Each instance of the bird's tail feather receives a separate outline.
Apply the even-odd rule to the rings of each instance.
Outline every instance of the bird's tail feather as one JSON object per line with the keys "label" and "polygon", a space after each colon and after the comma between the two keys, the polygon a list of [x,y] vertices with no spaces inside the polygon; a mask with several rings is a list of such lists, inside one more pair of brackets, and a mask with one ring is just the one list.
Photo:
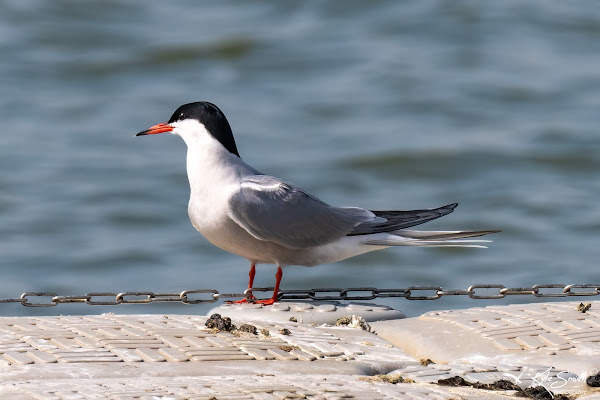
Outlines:
{"label": "bird's tail feather", "polygon": [[401,230],[392,232],[385,237],[381,237],[369,239],[365,243],[369,245],[382,246],[412,246],[435,247],[470,247],[487,248],[480,243],[488,243],[492,241],[479,239],[475,240],[463,240],[466,238],[482,236],[488,234],[500,232],[499,230],[477,231],[426,231]]}
{"label": "bird's tail feather", "polygon": [[427,231],[405,230],[399,230],[390,233],[399,236],[413,239],[428,240],[444,240],[461,239],[465,238],[483,236],[489,234],[501,232],[500,230],[472,231]]}

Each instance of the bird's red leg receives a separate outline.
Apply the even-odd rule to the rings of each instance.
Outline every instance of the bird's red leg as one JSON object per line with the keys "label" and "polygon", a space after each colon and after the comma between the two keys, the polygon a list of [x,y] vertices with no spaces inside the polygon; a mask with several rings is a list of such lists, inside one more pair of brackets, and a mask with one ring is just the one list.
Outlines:
{"label": "bird's red leg", "polygon": [[261,300],[256,301],[255,303],[257,303],[265,305],[272,305],[273,303],[277,301],[281,281],[283,273],[282,274],[282,269],[279,265],[276,274],[276,281],[273,296],[271,299]]}
{"label": "bird's red leg", "polygon": [[[253,284],[256,272],[255,264],[252,264],[249,273],[249,278],[248,289],[251,289],[253,286]],[[247,298],[244,298],[244,299],[237,301],[230,302],[230,303],[235,304],[239,304],[248,302]],[[255,296],[251,294],[250,298],[255,300]]]}
{"label": "bird's red leg", "polygon": [[249,273],[249,280],[248,289],[252,288],[256,272],[255,264],[252,264]]}

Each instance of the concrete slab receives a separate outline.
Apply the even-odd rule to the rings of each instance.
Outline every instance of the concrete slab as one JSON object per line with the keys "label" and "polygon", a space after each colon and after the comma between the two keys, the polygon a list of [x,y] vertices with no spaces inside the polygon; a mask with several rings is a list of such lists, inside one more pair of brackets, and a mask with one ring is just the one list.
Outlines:
{"label": "concrete slab", "polygon": [[[513,398],[524,389],[540,385],[556,394],[569,394],[572,398],[585,395],[587,400],[594,400],[598,389],[587,386],[585,379],[599,360],[596,345],[600,341],[593,334],[599,323],[595,309],[600,307],[597,301],[586,314],[572,314],[572,303],[523,305],[428,313],[418,318],[370,322],[378,334],[346,327],[318,326],[289,321],[289,314],[263,310],[262,318],[234,317],[255,327],[257,333],[215,331],[204,327],[207,317],[186,315],[120,315],[0,318],[0,399],[31,399],[282,399],[286,398],[329,399],[353,398],[358,399],[485,399],[496,400]],[[384,307],[360,305],[367,315],[390,312]],[[331,315],[338,310],[348,311],[351,307],[328,304],[321,313]],[[310,304],[304,304],[300,309],[318,314]],[[563,369],[574,365],[576,356],[580,361],[578,370]],[[441,379],[463,386],[440,386]],[[498,385],[498,381],[514,382],[514,386]],[[263,314],[280,316],[271,321]]]}
{"label": "concrete slab", "polygon": [[[417,318],[370,323],[378,335],[418,359],[430,359],[437,363],[467,365],[477,364],[489,366],[490,379],[509,379],[524,388],[533,385],[543,385],[549,388],[567,393],[582,393],[591,389],[585,384],[585,378],[600,372],[600,334],[594,334],[600,324],[600,301],[594,301],[589,312],[583,313],[577,310],[578,302],[545,303],[528,305],[495,306],[473,309],[429,312]],[[484,383],[488,380],[484,376],[466,373],[465,378]],[[496,366],[516,366],[518,370],[510,371],[502,370]],[[408,373],[408,377],[419,379],[415,374]]]}

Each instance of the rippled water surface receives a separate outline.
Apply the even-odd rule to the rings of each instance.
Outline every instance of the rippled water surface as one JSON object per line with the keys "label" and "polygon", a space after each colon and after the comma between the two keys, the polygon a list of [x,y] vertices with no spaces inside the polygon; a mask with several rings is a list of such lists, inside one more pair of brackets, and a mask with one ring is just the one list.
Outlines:
{"label": "rippled water surface", "polygon": [[[98,291],[176,291],[195,288],[215,288],[223,292],[241,291],[247,282],[247,261],[213,247],[191,227],[186,210],[189,191],[185,170],[185,143],[172,135],[134,138],[132,134],[167,119],[179,104],[204,99],[218,104],[230,119],[242,157],[259,170],[292,181],[329,203],[379,209],[434,207],[453,202],[461,203],[453,214],[428,224],[429,229],[502,229],[488,250],[395,248],[316,268],[290,267],[285,270],[283,288],[360,287],[396,288],[422,284],[462,289],[476,283],[499,283],[517,288],[540,283],[599,283],[600,193],[600,10],[594,2],[565,3],[534,1],[485,2],[465,1],[304,2],[294,3],[268,1],[226,2],[67,1],[13,0],[0,4],[0,119],[3,125],[0,152],[0,297],[14,297],[25,291],[50,291],[66,295]],[[206,312],[209,306],[155,305],[108,308],[67,305],[43,310],[3,304],[0,314],[77,314],[95,312]],[[413,315],[429,310],[537,300],[523,296],[492,302],[449,297],[433,302],[379,300]],[[272,286],[275,267],[260,265],[255,286]]]}

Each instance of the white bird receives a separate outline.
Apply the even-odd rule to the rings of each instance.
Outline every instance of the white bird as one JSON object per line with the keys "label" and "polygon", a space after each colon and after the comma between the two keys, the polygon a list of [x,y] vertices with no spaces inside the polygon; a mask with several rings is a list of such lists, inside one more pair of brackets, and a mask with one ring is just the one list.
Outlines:
{"label": "white bird", "polygon": [[160,123],[135,135],[139,136],[169,132],[181,136],[187,145],[187,172],[191,191],[188,212],[192,224],[203,236],[216,246],[250,260],[249,289],[253,284],[256,264],[277,264],[276,282],[272,298],[258,301],[263,304],[272,304],[277,301],[282,274],[282,267],[290,265],[311,266],[338,261],[372,251],[395,246],[443,246],[484,247],[475,243],[485,241],[477,240],[458,240],[498,232],[498,230],[476,231],[415,231],[406,229],[451,213],[457,205],[456,203],[433,209],[402,211],[370,211],[363,208],[330,206],[299,188],[278,178],[263,174],[241,160],[229,123],[220,109],[210,102],[195,102],[180,106],[166,123]]}

